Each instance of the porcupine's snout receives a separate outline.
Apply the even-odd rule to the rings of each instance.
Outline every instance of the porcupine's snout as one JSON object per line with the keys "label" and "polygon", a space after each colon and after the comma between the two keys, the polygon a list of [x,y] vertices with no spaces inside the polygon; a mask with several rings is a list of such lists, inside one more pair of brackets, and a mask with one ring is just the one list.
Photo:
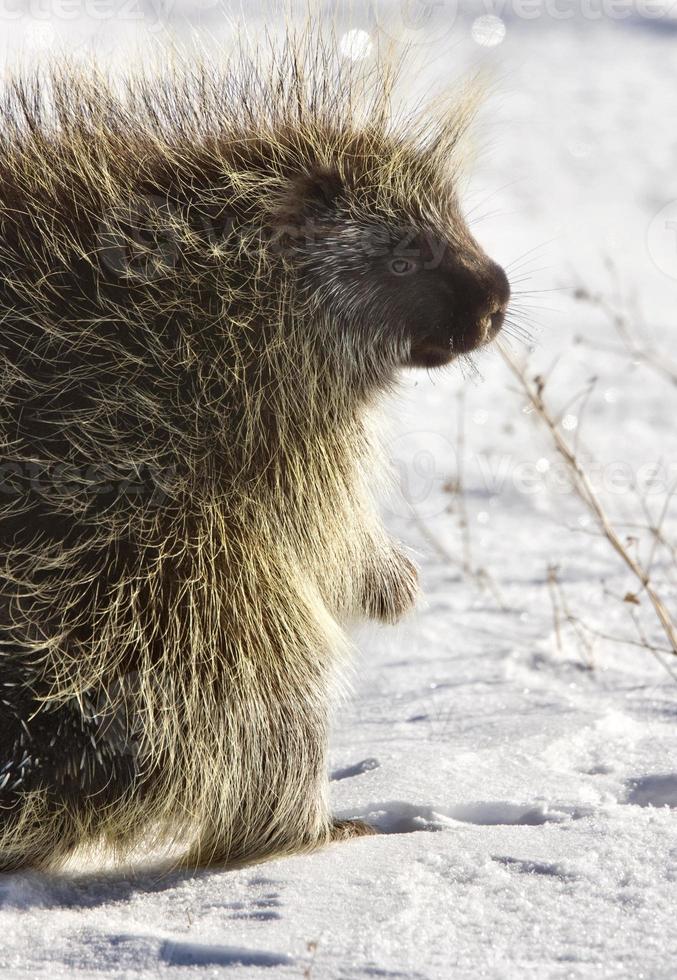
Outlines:
{"label": "porcupine's snout", "polygon": [[510,298],[510,286],[503,268],[480,252],[470,261],[449,260],[434,271],[427,282],[423,276],[417,284],[420,291],[416,317],[412,319],[411,366],[431,368],[447,364],[459,355],[467,353],[490,342],[499,332],[504,321]]}
{"label": "porcupine's snout", "polygon": [[490,262],[488,274],[489,281],[488,294],[490,298],[488,311],[480,321],[481,327],[484,331],[484,343],[493,340],[502,327],[510,299],[511,293],[509,282],[506,274],[501,266],[494,262]]}
{"label": "porcupine's snout", "polygon": [[450,315],[451,347],[457,353],[466,353],[493,340],[502,327],[510,298],[510,286],[506,274],[500,265],[487,258],[480,266],[459,268],[451,274],[451,301]]}

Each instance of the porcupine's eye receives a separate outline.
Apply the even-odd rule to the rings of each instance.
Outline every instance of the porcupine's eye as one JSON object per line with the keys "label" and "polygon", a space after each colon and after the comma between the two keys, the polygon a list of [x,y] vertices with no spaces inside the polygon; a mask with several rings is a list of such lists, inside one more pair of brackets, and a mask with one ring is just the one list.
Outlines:
{"label": "porcupine's eye", "polygon": [[418,264],[412,259],[399,257],[392,259],[389,263],[389,268],[392,273],[397,276],[405,276],[411,274],[418,268]]}
{"label": "porcupine's eye", "polygon": [[402,338],[406,343],[405,366],[429,369],[442,366],[492,340],[500,330],[510,300],[510,286],[504,271],[489,258],[468,232],[465,238],[424,229],[412,234],[411,228],[389,229],[389,236],[381,247],[382,257],[377,274],[378,294],[389,330],[386,336]]}

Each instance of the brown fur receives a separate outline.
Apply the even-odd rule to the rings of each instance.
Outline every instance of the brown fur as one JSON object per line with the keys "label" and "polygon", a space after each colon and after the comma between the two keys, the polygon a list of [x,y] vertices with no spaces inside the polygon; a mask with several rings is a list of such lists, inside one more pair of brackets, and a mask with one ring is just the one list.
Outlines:
{"label": "brown fur", "polygon": [[[369,419],[405,364],[441,363],[483,341],[505,302],[505,285],[459,216],[454,180],[465,111],[399,120],[391,113],[387,71],[363,79],[319,65],[336,65],[335,51],[291,39],[269,61],[242,55],[231,74],[187,65],[161,78],[128,81],[125,92],[98,75],[69,72],[14,81],[0,114],[0,261],[3,319],[0,341],[0,700],[0,867],[56,867],[76,846],[104,842],[121,851],[142,841],[184,841],[186,866],[256,859],[366,832],[363,823],[333,822],[327,803],[326,752],[329,705],[349,648],[343,628],[357,614],[392,622],[409,609],[416,595],[416,570],[379,522],[369,489],[378,459]],[[404,266],[426,280],[404,279],[396,240],[406,226],[418,251]],[[387,254],[365,252],[361,234],[377,228]],[[429,234],[447,250],[436,267],[424,264]]]}

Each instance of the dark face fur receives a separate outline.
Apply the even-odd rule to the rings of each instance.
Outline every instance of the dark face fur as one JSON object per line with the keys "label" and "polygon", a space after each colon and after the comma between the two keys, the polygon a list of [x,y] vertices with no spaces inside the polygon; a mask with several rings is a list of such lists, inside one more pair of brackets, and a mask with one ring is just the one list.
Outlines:
{"label": "dark face fur", "polygon": [[326,308],[333,320],[361,333],[386,351],[393,351],[403,367],[436,368],[491,341],[501,329],[510,297],[510,287],[505,272],[485,254],[469,232],[460,214],[452,207],[447,232],[442,233],[421,217],[395,222],[391,216],[379,215],[377,209],[360,213],[345,207],[340,189],[324,181],[320,189],[314,183],[315,199],[304,243],[297,241],[305,255],[301,268],[304,285]]}

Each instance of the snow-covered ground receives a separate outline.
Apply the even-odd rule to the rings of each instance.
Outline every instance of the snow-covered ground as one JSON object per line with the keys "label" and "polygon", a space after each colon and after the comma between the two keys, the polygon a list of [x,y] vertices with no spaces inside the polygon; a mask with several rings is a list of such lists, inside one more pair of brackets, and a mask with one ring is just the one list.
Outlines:
{"label": "snow-covered ground", "polygon": [[[384,834],[237,871],[159,877],[151,872],[109,877],[78,873],[56,879],[27,874],[0,878],[0,968],[3,977],[170,977],[453,978],[673,978],[677,973],[677,688],[670,656],[595,635],[637,640],[634,613],[650,644],[667,646],[644,595],[625,603],[639,588],[568,486],[550,441],[495,351],[478,360],[481,377],[411,374],[390,413],[389,442],[401,489],[386,505],[389,524],[421,560],[425,602],[397,629],[360,628],[352,697],[337,712],[331,750],[335,812],[366,817]],[[558,412],[622,536],[646,558],[651,545],[642,527],[660,519],[669,486],[677,480],[677,388],[660,369],[677,358],[677,22],[666,1],[662,16],[646,17],[648,4],[474,2],[429,4],[429,22],[408,34],[423,67],[412,88],[483,65],[495,79],[479,128],[481,152],[468,195],[476,234],[495,257],[509,266],[535,328],[533,371],[547,373],[546,398]],[[612,315],[572,294],[582,286],[625,311],[661,353],[653,366],[626,354]],[[63,17],[44,19],[30,5],[4,22],[8,52],[27,35],[44,47],[70,31]],[[128,4],[105,22],[79,20],[77,38],[93,32],[109,47],[116,30],[138,35],[157,9],[130,20]],[[166,8],[173,24],[188,17],[217,36],[223,8],[207,2]],[[662,544],[654,554],[653,575],[670,612],[677,614],[676,570]],[[408,5],[383,2],[377,19],[357,11],[358,30],[401,31]],[[665,513],[665,538],[677,543],[677,503]],[[476,574],[463,573],[464,555]]]}

